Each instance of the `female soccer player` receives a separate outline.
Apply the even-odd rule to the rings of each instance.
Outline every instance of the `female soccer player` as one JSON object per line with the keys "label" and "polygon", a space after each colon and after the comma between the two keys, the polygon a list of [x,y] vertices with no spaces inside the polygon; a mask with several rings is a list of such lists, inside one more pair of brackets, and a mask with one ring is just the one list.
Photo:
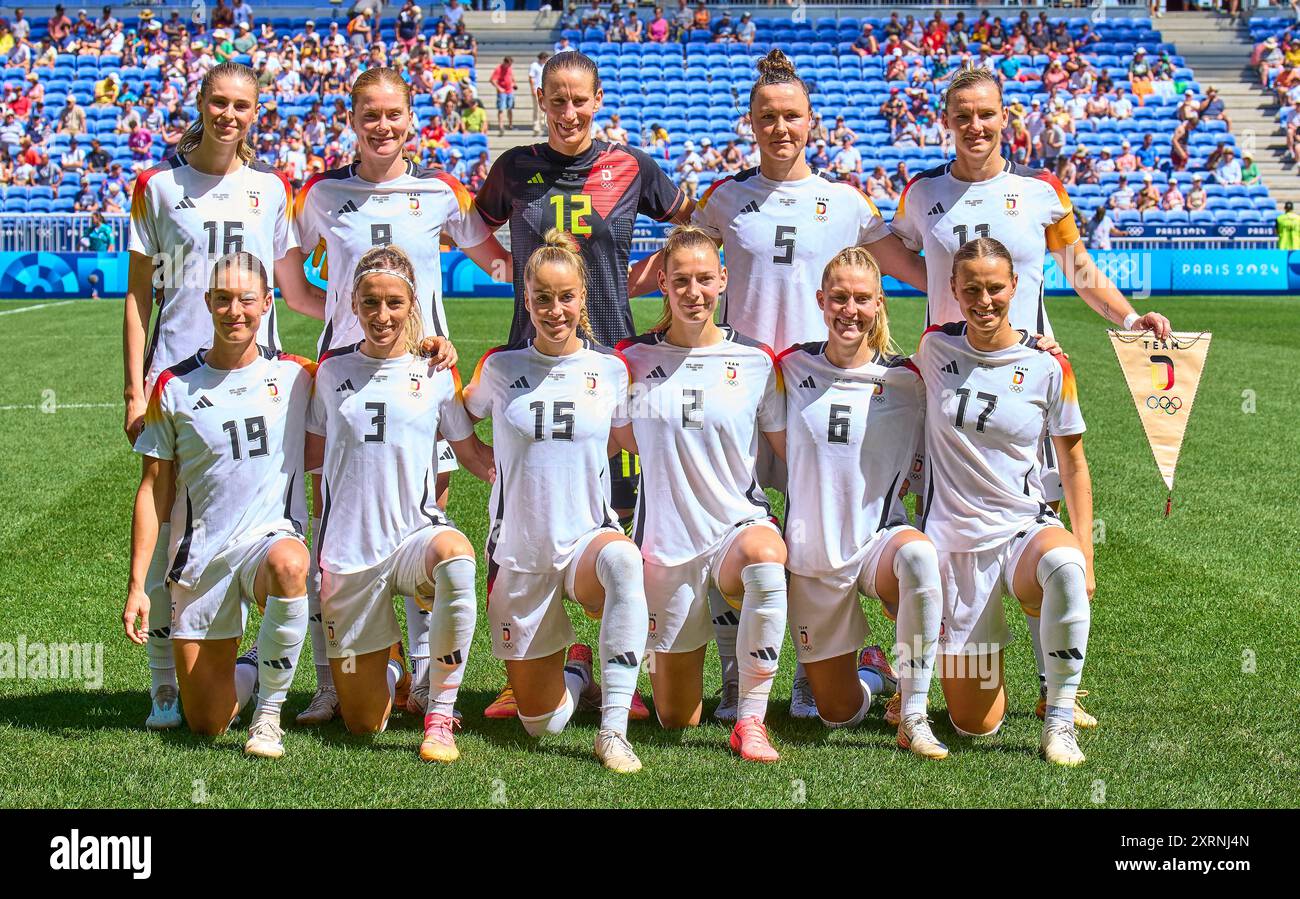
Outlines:
{"label": "female soccer player", "polygon": [[[250,68],[235,63],[222,63],[205,73],[198,92],[198,121],[185,133],[174,156],[137,177],[131,204],[130,259],[123,327],[125,434],[134,443],[143,427],[146,402],[162,372],[213,343],[212,320],[203,302],[212,263],[228,252],[247,251],[259,260],[274,261],[275,280],[292,304],[308,302],[284,276],[293,266],[294,237],[289,224],[292,202],[291,188],[283,176],[256,159],[246,137],[258,114],[258,81]],[[164,523],[145,589],[150,592],[149,652],[152,706],[146,725],[151,728],[173,728],[180,723],[172,649],[169,643],[170,611],[165,584],[168,525]],[[274,305],[261,320],[258,343],[275,351],[279,346]],[[153,304],[158,304],[151,335],[145,339]]]}
{"label": "female soccer player", "polygon": [[400,640],[392,597],[411,596],[429,615],[428,638],[433,658],[427,672],[429,703],[420,755],[427,761],[454,762],[459,756],[453,736],[453,708],[469,651],[476,615],[474,553],[466,537],[452,526],[436,503],[435,485],[438,473],[437,434],[441,431],[473,474],[490,480],[491,456],[478,440],[461,403],[455,370],[441,370],[414,354],[424,336],[413,261],[398,247],[374,247],[360,257],[349,295],[364,337],[359,343],[327,352],[321,359],[308,422],[308,460],[313,466],[322,461],[322,516],[317,538],[322,616],[341,715],[353,733],[382,732],[405,671],[389,652]]}
{"label": "female soccer player", "polygon": [[786,613],[785,545],[754,472],[760,430],[780,457],[784,454],[785,403],[778,366],[769,348],[713,321],[719,298],[729,282],[713,237],[700,229],[676,228],[667,241],[660,285],[665,297],[665,315],[651,332],[619,344],[631,372],[632,400],[615,421],[615,439],[626,451],[647,454],[634,528],[645,559],[645,585],[650,617],[649,647],[656,713],[663,727],[678,728],[699,724],[705,649],[712,634],[708,592],[713,585],[738,614],[739,702],[729,745],[745,759],[764,762],[778,761],[763,722],[784,636]]}
{"label": "female soccer player", "polygon": [[[378,67],[367,70],[356,79],[351,92],[351,125],[357,135],[357,162],[313,177],[296,196],[294,226],[300,247],[295,252],[301,296],[309,299],[296,310],[326,321],[319,343],[319,354],[358,343],[363,333],[352,304],[353,280],[360,258],[374,246],[399,246],[412,261],[423,334],[444,337],[449,334],[442,298],[441,242],[444,231],[485,272],[505,281],[511,258],[472,210],[472,198],[460,182],[446,173],[422,168],[404,156],[403,149],[414,130],[410,87],[395,69]],[[298,723],[320,724],[335,716],[338,701],[326,655],[315,571],[308,585],[312,603],[310,633],[319,686],[308,708],[297,717]],[[406,597],[407,629],[415,687],[406,706],[415,713],[424,714],[427,698],[422,691],[429,662],[428,614],[421,614],[416,597]],[[318,263],[323,252],[328,289],[324,303],[308,294],[301,264],[310,253]],[[454,460],[443,445],[443,463],[434,501],[443,506]],[[450,368],[457,360],[444,354],[436,359],[439,368]],[[312,518],[313,540],[321,522]]]}
{"label": "female soccer player", "polygon": [[[509,222],[514,261],[515,310],[509,340],[512,345],[534,333],[526,305],[525,264],[552,227],[576,237],[588,274],[588,305],[593,339],[609,348],[635,334],[628,298],[628,264],[636,216],[641,213],[659,221],[688,222],[694,205],[643,151],[625,145],[592,139],[592,120],[601,107],[603,93],[597,66],[589,57],[575,51],[553,55],[545,64],[535,102],[545,115],[548,142],[512,148],[496,160],[474,204],[487,225],[494,230]],[[637,488],[637,460],[625,454],[610,460],[612,504],[624,526],[629,526]],[[508,686],[484,714],[490,717],[510,717],[515,714]],[[634,702],[634,718],[649,716],[639,699]]]}
{"label": "female soccer player", "polygon": [[[647,637],[647,610],[640,550],[622,532],[608,500],[611,421],[628,400],[628,363],[618,354],[591,339],[586,310],[587,275],[576,239],[553,228],[525,263],[525,302],[534,336],[486,353],[464,393],[466,408],[474,419],[491,418],[497,469],[491,497],[490,564],[488,605],[494,654],[505,662],[524,728],[533,736],[561,731],[580,702],[601,705],[601,723],[594,750],[606,768],[619,773],[636,773],[642,766],[626,737],[627,722]],[[593,681],[591,648],[572,644],[575,635],[562,603],[567,596],[600,621],[601,685]]]}
{"label": "female soccer player", "polygon": [[[912,359],[926,382],[926,481],[921,526],[938,551],[944,594],[941,677],[952,723],[963,734],[976,737],[997,732],[1006,707],[1001,648],[1010,640],[1000,601],[1005,592],[1017,600],[1028,615],[1038,618],[1046,660],[1046,709],[1039,749],[1050,762],[1073,766],[1085,761],[1075,738],[1075,695],[1084,665],[1090,621],[1090,600],[1094,589],[1091,485],[1081,437],[1084,429],[1073,372],[1063,355],[1042,353],[1030,333],[1012,327],[1009,314],[1020,289],[1011,251],[995,238],[977,237],[955,251],[950,286],[963,320],[927,328]],[[1039,446],[1045,433],[1056,451],[1072,531],[1066,530],[1045,497]]]}
{"label": "female soccer player", "polygon": [[[814,299],[825,265],[845,246],[866,245],[884,271],[920,289],[925,289],[925,268],[921,261],[891,234],[872,201],[858,189],[810,167],[804,153],[812,123],[810,95],[790,60],[777,48],[758,63],[759,76],[750,93],[749,110],[760,158],[759,165],[717,182],[704,194],[691,221],[723,244],[731,278],[721,318],[749,337],[781,349],[800,343],[825,340],[828,331]],[[724,680],[723,700],[714,714],[726,720],[734,717],[736,686],[735,618],[714,595],[715,621]],[[796,670],[790,709],[793,717],[812,718],[818,714],[801,664]],[[759,444],[759,483],[779,490],[785,487],[785,469]],[[652,291],[661,256],[657,254],[639,266],[632,294]],[[892,680],[888,659],[877,646],[870,656],[883,681]]]}
{"label": "female soccer player", "polygon": [[852,726],[863,720],[875,694],[887,686],[867,649],[859,650],[870,631],[858,599],[860,593],[880,600],[887,615],[897,622],[896,650],[902,706],[897,745],[927,758],[943,759],[949,750],[933,734],[925,711],[943,611],[936,551],[928,538],[909,524],[901,498],[921,469],[925,387],[913,363],[893,351],[879,265],[864,247],[847,247],[829,261],[816,296],[829,335],[825,341],[805,343],[786,350],[778,360],[786,387],[786,458],[790,473],[787,512],[790,626],[795,649],[806,668],[819,715],[828,727]]}
{"label": "female soccer player", "polygon": [[[171,635],[187,724],[196,733],[215,735],[225,732],[258,683],[258,701],[245,747],[247,754],[270,758],[284,755],[279,712],[292,681],[306,628],[308,554],[301,535],[305,421],[312,390],[313,363],[257,344],[258,333],[273,304],[265,268],[253,253],[242,251],[222,256],[213,268],[206,300],[214,329],[211,346],[162,371],[155,383],[135,449],[145,459],[132,522],[131,574],[123,620],[128,638],[139,645],[148,642],[147,623],[154,599],[146,589],[147,575],[164,520],[175,524],[165,551],[170,592],[163,604],[171,616]],[[246,622],[248,604],[255,602],[263,613],[255,650],[237,662],[236,655]]]}
{"label": "female soccer player", "polygon": [[[1053,174],[1012,163],[1002,156],[1000,138],[1008,117],[997,78],[983,68],[963,71],[953,79],[944,99],[945,125],[955,133],[956,159],[915,176],[905,189],[890,227],[912,251],[924,250],[928,285],[927,325],[961,321],[960,305],[949,287],[954,254],[962,245],[980,236],[999,239],[1011,254],[1019,283],[1009,311],[1011,326],[1033,334],[1052,335],[1044,298],[1044,264],[1049,251],[1075,292],[1107,321],[1126,329],[1150,330],[1163,340],[1171,330],[1167,318],[1153,311],[1140,316],[1090,256],[1077,230],[1070,198]],[[1050,441],[1044,441],[1044,490],[1047,501],[1058,506],[1063,494]],[[1027,617],[1042,686],[1046,672],[1036,618]],[[1096,719],[1079,707],[1077,720],[1080,726],[1096,727]],[[1044,714],[1045,700],[1040,689],[1039,716]]]}

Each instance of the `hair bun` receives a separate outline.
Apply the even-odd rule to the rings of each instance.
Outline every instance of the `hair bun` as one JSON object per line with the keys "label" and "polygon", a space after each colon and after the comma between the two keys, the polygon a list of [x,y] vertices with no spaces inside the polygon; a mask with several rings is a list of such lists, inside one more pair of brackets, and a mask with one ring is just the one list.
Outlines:
{"label": "hair bun", "polygon": [[797,75],[796,68],[792,60],[779,48],[772,48],[767,55],[757,61],[756,66],[760,76],[786,76],[793,77]]}
{"label": "hair bun", "polygon": [[553,227],[547,230],[542,238],[544,246],[559,248],[575,254],[580,254],[580,247],[578,242],[572,234],[562,229]]}

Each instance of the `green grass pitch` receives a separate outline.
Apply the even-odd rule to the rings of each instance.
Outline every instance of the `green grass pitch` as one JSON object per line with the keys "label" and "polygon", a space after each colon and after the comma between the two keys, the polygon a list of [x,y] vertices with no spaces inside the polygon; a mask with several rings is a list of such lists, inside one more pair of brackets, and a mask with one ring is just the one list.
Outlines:
{"label": "green grass pitch", "polygon": [[[1179,468],[1172,517],[1163,519],[1164,491],[1101,323],[1079,300],[1052,300],[1051,316],[1078,375],[1102,542],[1097,548],[1098,591],[1085,685],[1102,728],[1080,736],[1089,763],[1069,772],[1038,761],[1033,663],[1020,614],[1007,602],[1016,642],[1007,651],[1010,715],[999,735],[985,742],[959,740],[949,726],[937,684],[931,698],[937,733],[954,749],[948,761],[931,764],[896,750],[878,706],[858,729],[835,733],[786,715],[794,656],[787,643],[768,721],[783,761],[770,767],[744,763],[728,753],[724,726],[710,722],[687,733],[666,733],[653,723],[634,724],[630,734],[647,767],[638,777],[605,774],[592,755],[596,716],[579,714],[564,734],[532,745],[516,722],[488,722],[480,716],[504,676],[480,626],[462,693],[461,761],[447,768],[418,761],[419,722],[401,715],[375,740],[350,737],[338,723],[319,730],[287,729],[287,757],[275,764],[245,759],[239,732],[208,742],[182,730],[161,734],[144,731],[148,681],[144,648],[127,644],[119,624],[127,567],[129,515],[139,469],[120,429],[120,301],[79,302],[6,315],[33,302],[0,302],[0,643],[77,641],[103,644],[104,682],[98,690],[65,680],[0,679],[0,807],[44,807],[520,807],[1295,806],[1300,799],[1296,709],[1300,693],[1300,604],[1285,571],[1296,571],[1295,495],[1300,478],[1298,309],[1295,298],[1180,298],[1152,302],[1182,328],[1215,332]],[[447,306],[466,378],[483,350],[501,341],[509,325],[509,304],[500,300],[453,300]],[[449,512],[479,548],[484,542],[487,487],[458,472]],[[320,326],[282,309],[281,326],[288,349],[311,355]],[[899,345],[913,347],[922,324],[920,303],[901,297],[891,305]],[[314,671],[306,653],[285,711],[291,719],[314,689]],[[893,629],[876,607],[867,607],[880,642],[889,644]],[[705,695],[719,687],[716,655],[710,649]],[[652,321],[658,301],[636,303],[638,322]],[[580,637],[595,644],[596,628],[578,615]]]}

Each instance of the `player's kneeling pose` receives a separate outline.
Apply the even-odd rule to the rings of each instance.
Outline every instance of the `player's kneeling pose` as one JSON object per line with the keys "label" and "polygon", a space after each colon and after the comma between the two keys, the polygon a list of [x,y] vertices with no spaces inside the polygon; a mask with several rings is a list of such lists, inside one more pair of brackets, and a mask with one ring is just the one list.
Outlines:
{"label": "player's kneeling pose", "polygon": [[485,480],[490,479],[490,455],[476,437],[460,400],[455,370],[441,371],[413,353],[424,336],[410,259],[397,247],[377,247],[362,255],[353,278],[352,303],[364,337],[358,344],[329,351],[321,358],[308,423],[308,463],[322,463],[322,519],[316,545],[321,573],[321,603],[327,650],[344,722],[353,733],[374,733],[385,729],[395,695],[409,676],[390,652],[400,639],[393,598],[412,595],[430,613],[429,704],[420,756],[427,761],[453,762],[459,755],[453,736],[453,707],[463,675],[476,619],[474,554],[468,539],[450,523],[436,503],[437,433],[447,437],[465,468]]}
{"label": "player's kneeling pose", "polygon": [[[133,514],[130,585],[123,618],[128,638],[144,645],[150,602],[143,586],[161,523],[172,523],[168,578],[172,606],[171,633],[185,720],[193,732],[212,735],[224,733],[258,684],[258,701],[244,752],[274,759],[284,754],[279,713],[295,672],[307,625],[306,578],[309,558],[301,533],[305,421],[312,390],[314,363],[257,345],[258,326],[273,304],[265,267],[248,251],[224,255],[213,267],[206,299],[214,329],[211,346],[161,373],[146,407],[144,428],[134,447],[146,459]],[[251,602],[263,609],[256,650],[236,661],[236,656]]]}
{"label": "player's kneeling pose", "polygon": [[654,330],[620,344],[631,371],[633,390],[625,415],[616,422],[615,437],[623,448],[643,457],[642,486],[634,519],[636,536],[645,558],[645,582],[650,614],[649,648],[655,708],[661,724],[672,729],[696,725],[700,720],[705,647],[713,636],[707,591],[715,586],[738,615],[739,708],[730,744],[745,759],[767,762],[779,760],[763,724],[784,635],[786,615],[785,547],[754,471],[761,430],[779,456],[784,454],[785,405],[779,372],[771,349],[713,321],[719,296],[727,285],[715,240],[697,228],[677,228],[668,239],[658,283],[665,297],[665,316]]}
{"label": "player's kneeling pose", "polygon": [[[1017,282],[1010,253],[998,240],[983,237],[966,243],[953,256],[952,289],[965,321],[932,326],[923,335],[914,359],[926,385],[926,507],[920,525],[937,547],[944,593],[944,625],[940,642],[942,682],[953,726],[968,736],[990,735],[1001,726],[1006,706],[1001,648],[1009,639],[1001,601],[1005,592],[1018,600],[1027,613],[1039,617],[1046,662],[1047,711],[1040,744],[1042,755],[1057,764],[1076,765],[1085,760],[1075,738],[1074,699],[1084,664],[1090,621],[1090,598],[1093,591],[1091,486],[1081,438],[1084,429],[1073,372],[1063,355],[1042,353],[1035,338],[1010,326],[1007,315]],[[1038,447],[1045,433],[1053,442],[1073,531],[1066,530],[1044,498]]]}
{"label": "player's kneeling pose", "polygon": [[870,631],[858,598],[860,593],[881,600],[887,615],[897,622],[898,689],[903,697],[897,744],[923,757],[942,759],[948,750],[932,733],[926,714],[926,701],[934,665],[943,604],[935,548],[927,537],[909,524],[901,498],[919,469],[925,406],[924,384],[911,361],[893,353],[879,266],[867,250],[850,246],[833,258],[825,268],[816,299],[829,333],[826,341],[800,344],[785,351],[778,360],[786,386],[788,499],[785,534],[788,547],[790,629],[796,652],[805,666],[820,717],[828,727],[852,726],[863,720],[875,694],[894,689],[863,645]]}
{"label": "player's kneeling pose", "polygon": [[[591,340],[586,317],[586,269],[572,236],[552,228],[524,266],[525,305],[536,336],[486,353],[464,393],[466,408],[475,419],[491,418],[497,471],[490,502],[488,612],[495,656],[505,661],[523,725],[532,736],[561,731],[580,703],[603,704],[594,751],[606,768],[625,774],[642,767],[626,738],[627,721],[648,631],[641,553],[622,532],[608,498],[611,423],[628,398],[628,370],[622,355]],[[593,682],[591,647],[570,644],[576,638],[562,602],[567,596],[600,622],[601,686]]]}

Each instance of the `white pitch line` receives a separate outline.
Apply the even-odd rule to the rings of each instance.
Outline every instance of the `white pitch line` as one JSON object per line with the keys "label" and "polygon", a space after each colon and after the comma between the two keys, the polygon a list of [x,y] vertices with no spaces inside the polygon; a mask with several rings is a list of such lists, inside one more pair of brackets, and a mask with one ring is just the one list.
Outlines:
{"label": "white pitch line", "polygon": [[[54,403],[54,411],[69,409],[87,409],[116,408],[122,405],[121,403]],[[25,404],[21,405],[0,405],[0,411],[34,411],[43,408],[38,404]]]}
{"label": "white pitch line", "polygon": [[55,302],[45,303],[14,309],[0,311],[0,316],[25,312],[34,310],[50,308],[83,301],[77,300],[65,300]]}

